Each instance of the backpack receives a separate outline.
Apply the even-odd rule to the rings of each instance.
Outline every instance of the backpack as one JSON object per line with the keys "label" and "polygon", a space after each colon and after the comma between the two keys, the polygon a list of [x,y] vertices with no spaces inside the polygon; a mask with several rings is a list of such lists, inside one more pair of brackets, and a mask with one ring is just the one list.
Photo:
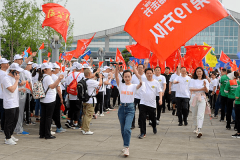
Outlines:
{"label": "backpack", "polygon": [[77,85],[78,85],[77,79],[80,73],[78,74],[76,78],[75,77],[74,71],[72,74],[73,74],[73,81],[68,85],[67,89],[67,93],[71,94],[72,95],[78,95],[77,89]]}
{"label": "backpack", "polygon": [[82,78],[79,82],[77,86],[78,96],[79,100],[83,102],[85,102],[89,101],[90,97],[88,94],[88,91],[86,81],[89,79],[84,80],[84,78]]}
{"label": "backpack", "polygon": [[46,92],[44,92],[43,86],[43,82],[42,84],[44,77],[46,77],[45,75],[41,80],[36,82],[37,83],[34,83],[32,91],[33,91],[33,95],[32,93],[34,99],[40,99],[45,98],[46,95],[48,90],[49,90],[49,86]]}

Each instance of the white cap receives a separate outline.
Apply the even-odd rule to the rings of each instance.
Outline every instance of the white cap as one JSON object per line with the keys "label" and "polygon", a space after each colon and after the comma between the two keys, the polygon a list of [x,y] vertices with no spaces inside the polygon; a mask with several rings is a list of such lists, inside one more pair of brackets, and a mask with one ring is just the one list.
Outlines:
{"label": "white cap", "polygon": [[17,54],[14,56],[14,60],[23,59],[23,57],[21,55]]}
{"label": "white cap", "polygon": [[112,68],[108,66],[104,66],[103,71],[107,71],[105,70],[110,69],[112,70]]}
{"label": "white cap", "polygon": [[1,58],[0,60],[0,64],[5,64],[10,62],[5,58]]}
{"label": "white cap", "polygon": [[52,68],[53,68],[56,69],[54,68],[60,69],[60,66],[56,63],[51,64],[53,65]]}
{"label": "white cap", "polygon": [[10,66],[9,70],[14,70],[20,72],[24,71],[24,69],[23,69],[19,66],[20,65],[16,63],[12,63]]}
{"label": "white cap", "polygon": [[77,62],[75,62],[74,61],[73,66],[75,66],[80,63]]}
{"label": "white cap", "polygon": [[34,63],[30,61],[29,61],[27,65],[32,65]]}
{"label": "white cap", "polygon": [[67,67],[66,66],[65,71],[68,71],[71,70]]}
{"label": "white cap", "polygon": [[41,69],[41,64],[37,64],[37,69]]}
{"label": "white cap", "polygon": [[83,67],[82,68],[86,69],[86,68],[90,69],[91,67],[88,66],[88,64],[83,64]]}
{"label": "white cap", "polygon": [[42,70],[50,68],[51,69],[52,68],[51,65],[47,64],[48,63],[43,63],[41,66],[41,68]]}
{"label": "white cap", "polygon": [[78,63],[75,65],[75,69],[80,70],[82,69],[82,64]]}
{"label": "white cap", "polygon": [[32,68],[37,68],[38,66],[38,64],[34,63],[32,64]]}

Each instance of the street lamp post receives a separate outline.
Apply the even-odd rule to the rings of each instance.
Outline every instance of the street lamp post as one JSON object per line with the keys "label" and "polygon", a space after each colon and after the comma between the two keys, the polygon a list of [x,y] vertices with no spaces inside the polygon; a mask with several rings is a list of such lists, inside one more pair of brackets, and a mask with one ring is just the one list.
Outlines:
{"label": "street lamp post", "polygon": [[[99,50],[98,50],[99,59],[101,59],[101,61],[104,61],[103,58],[105,54],[103,50],[103,48],[99,48]],[[102,66],[104,65],[104,62],[103,63]],[[100,57],[102,57],[100,58]]]}
{"label": "street lamp post", "polygon": [[52,39],[52,42],[50,46],[52,49],[52,62],[58,61],[57,62],[59,61],[59,49],[61,46],[61,41],[59,40],[59,36],[55,35],[54,35]]}

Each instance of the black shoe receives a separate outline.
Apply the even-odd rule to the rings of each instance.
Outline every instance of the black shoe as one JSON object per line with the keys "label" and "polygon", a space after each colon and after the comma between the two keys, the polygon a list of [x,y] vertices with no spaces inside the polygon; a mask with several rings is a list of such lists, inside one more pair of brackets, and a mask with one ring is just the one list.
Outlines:
{"label": "black shoe", "polygon": [[177,110],[173,109],[172,114],[173,115],[175,115],[175,111]]}
{"label": "black shoe", "polygon": [[145,137],[146,135],[145,134],[141,134],[137,137],[140,139],[146,138]]}
{"label": "black shoe", "polygon": [[38,137],[41,139],[46,138],[43,136]]}
{"label": "black shoe", "polygon": [[178,126],[182,126],[184,124],[180,123],[179,122]]}
{"label": "black shoe", "polygon": [[71,128],[71,126],[69,121],[68,120],[65,124],[65,125],[67,128]]}
{"label": "black shoe", "polygon": [[235,124],[235,120],[230,123],[231,124]]}
{"label": "black shoe", "polygon": [[157,128],[155,128],[157,127],[153,128],[153,133],[156,134],[157,132]]}
{"label": "black shoe", "polygon": [[55,139],[57,137],[53,136],[49,136],[51,137],[45,137],[45,139]]}
{"label": "black shoe", "polygon": [[109,108],[113,110],[115,108],[111,106]]}
{"label": "black shoe", "polygon": [[226,130],[231,130],[231,125],[230,127],[226,126]]}
{"label": "black shoe", "polygon": [[187,126],[188,124],[187,120],[186,122],[185,120],[184,125]]}
{"label": "black shoe", "polygon": [[162,111],[162,113],[165,113],[165,111]]}

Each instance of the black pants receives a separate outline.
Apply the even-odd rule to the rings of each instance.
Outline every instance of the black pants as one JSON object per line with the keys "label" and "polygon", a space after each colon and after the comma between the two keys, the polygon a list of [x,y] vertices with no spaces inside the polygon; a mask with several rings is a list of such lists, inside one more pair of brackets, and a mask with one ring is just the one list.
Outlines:
{"label": "black pants", "polygon": [[39,130],[40,137],[44,137],[47,138],[51,136],[51,131],[50,133],[52,118],[56,102],[55,100],[54,102],[50,103],[41,103],[42,115],[40,121],[40,132]]}
{"label": "black pants", "polygon": [[[138,108],[140,108],[140,99],[135,98],[134,100],[134,104],[135,110],[135,112],[138,105]],[[135,113],[134,115],[133,122],[132,123],[132,127],[135,127]],[[140,109],[139,109],[139,113],[138,124],[140,127]]]}
{"label": "black pants", "polygon": [[152,127],[155,128],[156,126],[156,108],[154,108],[144,105],[140,104],[141,107],[140,108],[140,133],[142,134],[146,134],[146,113],[150,114],[149,115],[149,118],[152,122]]}
{"label": "black pants", "polygon": [[35,101],[32,95],[30,95],[30,111],[32,114],[35,109]]}
{"label": "black pants", "polygon": [[80,100],[70,100],[70,109],[68,115],[69,117],[70,115],[71,121],[78,121],[80,116],[80,109],[82,108],[82,104]]}
{"label": "black pants", "polygon": [[[177,103],[177,111],[179,122],[180,123],[182,124],[183,121],[186,122],[187,122],[187,120],[189,109],[189,98],[184,98],[176,97]],[[183,116],[183,119],[182,118]]]}
{"label": "black pants", "polygon": [[104,92],[99,92],[96,96],[97,99],[97,103],[95,109],[95,114],[99,111],[101,115],[103,111],[103,96]]}
{"label": "black pants", "polygon": [[221,96],[221,120],[224,120],[226,114],[225,111],[227,104],[228,98],[224,96]]}
{"label": "black pants", "polygon": [[170,107],[171,95],[170,95],[168,90],[165,90],[165,92],[163,96],[162,103],[163,101],[162,108],[165,113],[166,103],[165,102],[169,103],[168,104],[167,107],[169,111],[170,109]]}
{"label": "black pants", "polygon": [[109,107],[110,109],[110,101],[111,93],[111,89],[106,89],[106,95],[104,97],[104,110],[108,109]]}
{"label": "black pants", "polygon": [[3,99],[0,99],[0,109],[1,123],[1,128],[0,129],[3,130],[4,130],[5,116],[5,114],[3,106]]}
{"label": "black pants", "polygon": [[212,95],[212,93],[211,95],[212,91],[209,91],[209,98],[210,104],[212,109],[215,109],[216,98],[216,94]]}
{"label": "black pants", "polygon": [[5,109],[5,120],[4,129],[4,133],[6,137],[6,139],[10,139],[13,133],[15,128],[18,121],[19,113],[19,107],[15,108],[9,109]]}
{"label": "black pants", "polygon": [[240,133],[240,104],[235,104],[235,116],[236,114],[235,121],[235,128],[236,128],[238,133]]}
{"label": "black pants", "polygon": [[232,99],[228,98],[227,105],[227,112],[226,117],[227,123],[226,128],[230,128],[231,126],[230,127],[232,113],[233,105],[233,103],[235,99]]}
{"label": "black pants", "polygon": [[[155,118],[159,121],[160,120],[161,112],[164,107],[163,108],[163,104],[161,105],[159,105],[159,96],[156,96],[156,100],[157,112],[157,118]],[[163,97],[164,97],[164,96],[163,95]]]}
{"label": "black pants", "polygon": [[61,103],[59,95],[57,93],[56,98],[56,103],[53,113],[52,119],[54,120],[55,124],[57,127],[57,128],[61,128],[60,115],[60,111]]}
{"label": "black pants", "polygon": [[118,106],[120,103],[120,98],[117,97],[119,97],[119,92],[117,87],[115,85],[112,90],[113,104],[113,108],[116,104],[117,98],[118,98]]}
{"label": "black pants", "polygon": [[26,99],[25,108],[26,118],[26,122],[28,125],[31,121],[30,112],[30,94],[28,93],[26,93]]}

